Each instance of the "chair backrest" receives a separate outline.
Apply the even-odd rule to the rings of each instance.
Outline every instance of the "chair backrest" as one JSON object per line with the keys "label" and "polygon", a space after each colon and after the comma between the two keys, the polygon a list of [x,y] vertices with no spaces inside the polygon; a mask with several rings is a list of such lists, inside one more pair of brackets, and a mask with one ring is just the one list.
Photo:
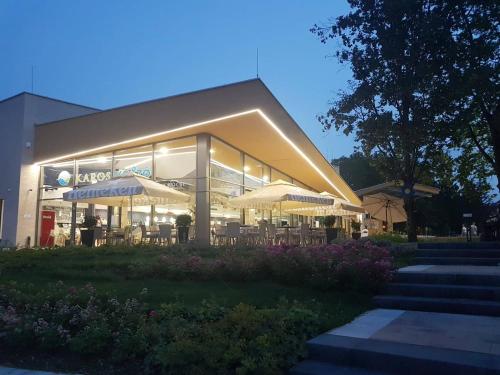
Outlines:
{"label": "chair backrest", "polygon": [[238,222],[231,222],[227,223],[227,235],[230,237],[239,237],[240,235],[240,223]]}
{"label": "chair backrest", "polygon": [[127,225],[124,229],[123,232],[123,236],[125,240],[128,240],[130,236],[131,232],[131,227]]}
{"label": "chair backrest", "polygon": [[194,239],[195,237],[195,225],[190,225],[188,231],[188,239]]}
{"label": "chair backrest", "polygon": [[215,227],[215,234],[218,235],[225,235],[226,233],[226,227],[223,226],[219,224],[216,224]]}
{"label": "chair backrest", "polygon": [[160,238],[167,239],[171,238],[172,236],[172,225],[170,224],[160,224],[159,227],[159,234]]}
{"label": "chair backrest", "polygon": [[147,232],[146,226],[143,224],[140,225],[142,236],[146,236]]}
{"label": "chair backrest", "polygon": [[259,235],[262,239],[263,238],[266,236],[267,228],[267,223],[259,223]]}
{"label": "chair backrest", "polygon": [[274,224],[268,224],[267,230],[268,228],[268,233],[269,237],[274,238],[276,235],[276,225]]}
{"label": "chair backrest", "polygon": [[102,239],[103,237],[102,227],[95,227],[94,230],[94,239]]}
{"label": "chair backrest", "polygon": [[302,236],[306,236],[310,234],[310,229],[309,224],[305,223],[301,223],[300,228],[300,232]]}

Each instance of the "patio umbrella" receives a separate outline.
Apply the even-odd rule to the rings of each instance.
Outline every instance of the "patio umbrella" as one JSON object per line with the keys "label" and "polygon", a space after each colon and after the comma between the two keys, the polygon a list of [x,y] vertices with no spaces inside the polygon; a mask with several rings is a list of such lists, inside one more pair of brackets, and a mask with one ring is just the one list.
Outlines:
{"label": "patio umbrella", "polygon": [[366,211],[363,207],[353,204],[346,200],[333,195],[333,194],[327,192],[323,192],[319,195],[330,198],[334,200],[334,205],[307,207],[288,209],[287,211],[288,213],[306,216],[325,216],[329,215],[340,216],[350,216],[355,215],[359,213],[365,213]]}
{"label": "patio umbrella", "polygon": [[335,202],[333,198],[324,196],[320,194],[297,186],[289,182],[278,180],[267,185],[238,197],[229,200],[229,204],[236,208],[243,208],[266,209],[270,210],[276,208],[287,210],[296,208],[305,207],[332,205]]}
{"label": "patio umbrella", "polygon": [[403,199],[384,193],[379,193],[371,195],[367,195],[363,197],[363,202],[362,206],[369,212],[372,217],[389,223],[405,222],[407,218],[404,208],[404,203]]}
{"label": "patio umbrella", "polygon": [[89,203],[110,206],[129,206],[137,205],[142,206],[149,205],[182,203],[190,201],[190,196],[186,194],[140,176],[135,175],[133,176],[121,177],[74,189],[63,194],[64,201]]}

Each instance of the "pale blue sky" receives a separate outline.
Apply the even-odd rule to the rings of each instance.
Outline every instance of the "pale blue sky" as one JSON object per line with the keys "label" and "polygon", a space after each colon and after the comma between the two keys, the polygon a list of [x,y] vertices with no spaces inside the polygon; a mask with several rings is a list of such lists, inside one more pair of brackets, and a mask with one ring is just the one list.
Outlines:
{"label": "pale blue sky", "polygon": [[135,1],[111,1],[1,0],[0,5],[0,99],[31,89],[31,65],[35,66],[34,93],[103,109],[252,78],[256,76],[256,49],[259,48],[260,76],[284,106],[328,158],[351,154],[354,146],[352,139],[334,132],[324,134],[315,117],[328,108],[328,101],[335,97],[338,90],[345,88],[350,77],[350,68],[338,64],[335,58],[328,58],[336,44],[322,45],[309,30],[314,23],[326,22],[329,17],[334,17],[349,11],[345,0],[321,0],[241,1],[237,0]]}

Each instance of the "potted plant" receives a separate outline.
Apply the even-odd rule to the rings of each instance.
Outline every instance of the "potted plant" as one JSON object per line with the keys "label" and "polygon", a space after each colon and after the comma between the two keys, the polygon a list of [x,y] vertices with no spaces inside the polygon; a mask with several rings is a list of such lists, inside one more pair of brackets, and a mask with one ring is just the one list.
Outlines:
{"label": "potted plant", "polygon": [[86,215],[83,222],[80,226],[83,230],[80,231],[81,235],[81,240],[82,244],[88,247],[93,247],[94,245],[94,230],[97,224],[97,218],[94,216],[90,215]]}
{"label": "potted plant", "polygon": [[187,214],[177,215],[176,221],[177,233],[179,243],[187,243],[188,241],[189,226],[191,225],[192,219],[190,215]]}
{"label": "potted plant", "polygon": [[357,240],[361,238],[361,223],[354,220],[351,220],[352,236],[353,239]]}
{"label": "potted plant", "polygon": [[326,230],[327,243],[330,244],[331,242],[337,238],[338,232],[338,228],[334,228],[334,227],[336,220],[336,216],[333,215],[329,215],[324,217],[324,223]]}

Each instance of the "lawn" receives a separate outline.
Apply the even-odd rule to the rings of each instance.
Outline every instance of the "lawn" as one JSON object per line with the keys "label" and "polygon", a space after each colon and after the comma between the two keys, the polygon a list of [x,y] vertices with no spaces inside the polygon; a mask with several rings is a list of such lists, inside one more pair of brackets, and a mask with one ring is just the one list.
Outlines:
{"label": "lawn", "polygon": [[[168,250],[156,248],[143,247],[124,249],[105,248],[91,249],[81,248],[49,250],[26,250],[15,252],[5,252],[0,255],[0,283],[17,282],[20,289],[28,291],[44,288],[49,284],[62,280],[66,285],[81,286],[91,282],[99,292],[112,295],[121,299],[137,297],[145,287],[148,292],[142,299],[154,308],[164,303],[176,301],[195,306],[205,299],[227,306],[233,306],[243,302],[260,307],[274,306],[281,297],[291,301],[295,300],[308,304],[320,305],[331,318],[331,327],[337,326],[350,321],[357,315],[371,307],[371,295],[349,291],[323,291],[305,287],[284,285],[269,281],[240,281],[230,282],[218,280],[194,281],[187,280],[183,281],[169,280],[159,278],[131,279],[127,271],[130,266],[137,265],[153,264]],[[216,257],[218,253],[208,250],[203,256]],[[248,248],[236,251],[250,251]]]}

